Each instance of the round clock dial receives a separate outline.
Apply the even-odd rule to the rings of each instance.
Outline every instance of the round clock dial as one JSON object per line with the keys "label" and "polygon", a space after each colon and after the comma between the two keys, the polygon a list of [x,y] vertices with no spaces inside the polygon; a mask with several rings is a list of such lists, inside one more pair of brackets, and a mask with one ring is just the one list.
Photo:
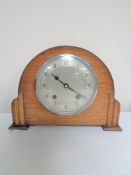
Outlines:
{"label": "round clock dial", "polygon": [[93,101],[96,95],[97,91],[97,81],[94,70],[92,68],[84,59],[76,55],[68,54],[60,54],[62,55],[57,55],[51,58],[41,66],[36,76],[36,95],[41,104],[50,111],[56,113],[56,114],[67,115],[71,115],[79,113],[88,107]]}

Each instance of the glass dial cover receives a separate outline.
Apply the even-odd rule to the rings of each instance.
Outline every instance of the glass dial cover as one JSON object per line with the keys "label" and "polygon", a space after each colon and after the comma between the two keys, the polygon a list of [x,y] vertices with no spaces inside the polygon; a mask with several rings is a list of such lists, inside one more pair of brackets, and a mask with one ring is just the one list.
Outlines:
{"label": "glass dial cover", "polygon": [[62,115],[71,115],[79,113],[89,107],[95,98],[97,93],[97,79],[94,71],[90,64],[83,58],[79,57],[78,55],[70,54],[62,54],[51,57],[49,60],[42,64],[42,65],[39,69],[36,75],[36,95],[40,103],[51,112]]}

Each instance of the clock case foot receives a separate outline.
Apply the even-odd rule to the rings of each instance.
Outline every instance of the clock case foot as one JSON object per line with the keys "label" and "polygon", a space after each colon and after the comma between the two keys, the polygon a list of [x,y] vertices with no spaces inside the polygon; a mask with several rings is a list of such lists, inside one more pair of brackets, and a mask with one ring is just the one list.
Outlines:
{"label": "clock case foot", "polygon": [[11,130],[26,130],[31,126],[29,125],[17,125],[13,123],[8,129]]}
{"label": "clock case foot", "polygon": [[122,129],[119,125],[117,126],[112,126],[110,127],[106,126],[102,126],[103,130],[106,131],[122,131]]}

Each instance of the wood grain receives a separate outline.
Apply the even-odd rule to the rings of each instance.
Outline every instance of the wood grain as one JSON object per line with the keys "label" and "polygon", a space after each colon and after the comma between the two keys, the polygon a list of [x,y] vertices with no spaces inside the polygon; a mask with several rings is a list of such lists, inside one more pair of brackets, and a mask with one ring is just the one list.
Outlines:
{"label": "wood grain", "polygon": [[23,95],[21,92],[18,97],[19,113],[19,121],[20,125],[24,125],[25,124],[24,111],[23,97]]}
{"label": "wood grain", "polygon": [[19,109],[18,102],[18,98],[17,98],[13,100],[12,103],[12,113],[13,121],[14,125],[19,125],[20,124],[19,119]]}

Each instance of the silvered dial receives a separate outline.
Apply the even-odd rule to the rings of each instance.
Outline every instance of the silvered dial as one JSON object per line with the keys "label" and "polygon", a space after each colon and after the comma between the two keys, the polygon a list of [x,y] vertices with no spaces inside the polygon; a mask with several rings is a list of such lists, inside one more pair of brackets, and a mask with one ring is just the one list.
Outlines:
{"label": "silvered dial", "polygon": [[97,80],[95,74],[95,73],[92,68],[84,59],[79,57],[80,56],[69,54],[60,54],[62,55],[58,55],[51,58],[41,66],[36,76],[36,95],[41,104],[50,111],[56,113],[56,114],[67,115],[71,115],[79,113],[88,107],[93,101],[96,95],[97,91]]}

